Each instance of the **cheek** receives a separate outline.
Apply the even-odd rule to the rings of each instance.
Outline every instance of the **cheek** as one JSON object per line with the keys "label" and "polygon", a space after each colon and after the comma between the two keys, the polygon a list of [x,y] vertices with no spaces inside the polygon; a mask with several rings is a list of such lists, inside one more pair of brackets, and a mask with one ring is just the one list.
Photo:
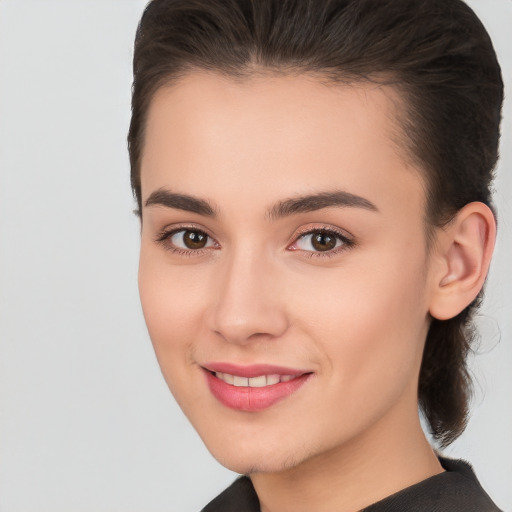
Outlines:
{"label": "cheek", "polygon": [[358,259],[356,264],[333,270],[323,278],[316,278],[314,290],[304,282],[304,289],[295,291],[294,297],[303,297],[303,303],[295,308],[307,313],[301,327],[308,332],[310,338],[316,340],[326,364],[324,368],[330,373],[330,383],[333,395],[337,393],[349,408],[357,408],[363,396],[365,401],[373,402],[395,399],[410,383],[415,382],[421,359],[422,348],[428,325],[425,295],[426,288],[423,276],[423,254],[412,255],[410,251],[385,252],[381,251],[379,260],[373,255],[368,262]]}
{"label": "cheek", "polygon": [[143,245],[141,249],[139,268],[139,292],[145,320],[156,354],[165,376],[167,377],[166,368],[172,366],[178,369],[183,363],[183,357],[175,357],[179,354],[187,355],[193,339],[197,339],[198,320],[201,316],[202,306],[201,301],[205,298],[204,291],[200,287],[201,279],[190,280],[190,275],[178,267],[166,264],[161,260],[161,256],[152,254],[150,250],[146,251]]}
{"label": "cheek", "polygon": [[139,267],[139,291],[143,311],[150,338],[163,376],[171,392],[186,415],[190,418],[190,409],[204,398],[203,382],[197,378],[199,369],[193,357],[194,347],[198,340],[202,338],[201,322],[206,297],[204,285],[205,279],[195,273],[186,272],[181,267],[169,265],[161,255],[156,255],[150,250],[146,252],[142,246]]}

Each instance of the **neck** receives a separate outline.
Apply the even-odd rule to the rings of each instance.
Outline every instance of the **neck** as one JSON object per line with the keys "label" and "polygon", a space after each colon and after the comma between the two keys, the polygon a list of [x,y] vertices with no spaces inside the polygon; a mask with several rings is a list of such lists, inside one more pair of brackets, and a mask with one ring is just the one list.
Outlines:
{"label": "neck", "polygon": [[398,491],[444,471],[424,435],[415,409],[412,414],[408,414],[409,421],[403,421],[404,413],[397,411],[400,421],[393,420],[393,415],[384,417],[358,437],[332,450],[305,461],[293,468],[277,473],[258,473],[250,476],[260,501],[262,512],[302,512],[314,510],[320,512],[336,510],[338,512],[356,512]]}

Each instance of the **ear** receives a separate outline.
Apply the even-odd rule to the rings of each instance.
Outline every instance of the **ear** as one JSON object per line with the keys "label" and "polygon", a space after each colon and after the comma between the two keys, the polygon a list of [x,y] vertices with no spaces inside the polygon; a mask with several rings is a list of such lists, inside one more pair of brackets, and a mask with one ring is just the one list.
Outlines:
{"label": "ear", "polygon": [[438,237],[435,250],[436,255],[433,267],[432,284],[433,286],[429,310],[431,316],[439,320],[446,320],[454,317],[466,308],[477,296],[484,284],[489,267],[496,237],[496,223],[494,215],[488,206],[480,202],[472,202],[461,209],[453,221],[442,231]]}

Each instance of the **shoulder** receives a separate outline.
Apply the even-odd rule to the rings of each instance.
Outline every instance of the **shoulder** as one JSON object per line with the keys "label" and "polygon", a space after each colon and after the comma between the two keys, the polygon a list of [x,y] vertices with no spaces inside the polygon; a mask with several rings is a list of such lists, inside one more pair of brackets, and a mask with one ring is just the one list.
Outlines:
{"label": "shoulder", "polygon": [[249,478],[245,476],[241,476],[230,486],[210,502],[207,506],[203,508],[201,512],[260,512],[259,501],[253,486]]}
{"label": "shoulder", "polygon": [[[482,487],[479,482],[470,464],[461,460],[454,460],[440,457],[440,461],[445,471],[398,492],[366,508],[362,512],[501,512]],[[206,506],[201,512],[260,512],[258,497],[249,478],[242,476]]]}
{"label": "shoulder", "polygon": [[500,510],[481,486],[470,464],[461,460],[454,460],[440,457],[440,462],[446,471],[429,478],[388,497],[366,508],[361,512],[500,512]]}

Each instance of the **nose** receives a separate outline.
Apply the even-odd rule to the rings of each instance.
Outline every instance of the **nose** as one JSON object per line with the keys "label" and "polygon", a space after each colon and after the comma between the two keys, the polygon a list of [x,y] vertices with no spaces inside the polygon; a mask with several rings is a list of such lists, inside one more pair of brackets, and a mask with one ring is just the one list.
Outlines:
{"label": "nose", "polygon": [[288,320],[283,301],[283,295],[279,289],[283,284],[277,275],[277,271],[271,262],[265,261],[261,255],[240,253],[224,261],[215,277],[217,294],[213,301],[210,318],[211,328],[214,332],[230,343],[243,344],[249,343],[257,339],[266,340],[277,338],[283,334],[288,328]]}

